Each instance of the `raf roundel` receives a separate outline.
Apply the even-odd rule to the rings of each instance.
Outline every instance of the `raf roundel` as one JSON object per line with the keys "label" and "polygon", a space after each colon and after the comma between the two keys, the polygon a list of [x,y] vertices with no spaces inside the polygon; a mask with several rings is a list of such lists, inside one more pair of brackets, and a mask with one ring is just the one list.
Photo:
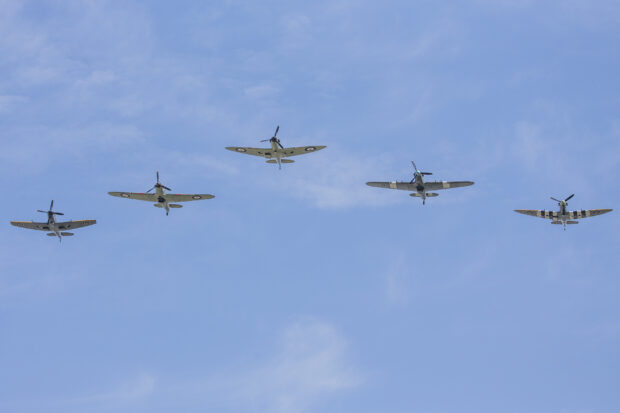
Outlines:
{"label": "raf roundel", "polygon": [[244,148],[237,148],[235,149],[239,152],[246,152],[246,149]]}
{"label": "raf roundel", "polygon": [[317,150],[316,149],[316,148],[311,146],[310,147],[306,147],[305,150],[308,152]]}
{"label": "raf roundel", "polygon": [[202,197],[198,195],[195,195],[191,197],[195,200],[198,200],[202,198]]}
{"label": "raf roundel", "polygon": [[129,194],[125,193],[121,193],[121,197],[128,198],[129,198]]}

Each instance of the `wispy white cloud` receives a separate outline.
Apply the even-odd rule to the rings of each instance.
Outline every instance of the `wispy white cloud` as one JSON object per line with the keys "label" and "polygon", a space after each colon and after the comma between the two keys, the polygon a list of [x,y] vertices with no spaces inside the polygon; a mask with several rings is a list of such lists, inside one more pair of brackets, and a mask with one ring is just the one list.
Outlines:
{"label": "wispy white cloud", "polygon": [[8,113],[14,108],[19,105],[27,102],[28,98],[24,96],[14,95],[0,95],[0,114]]}
{"label": "wispy white cloud", "polygon": [[102,405],[110,407],[121,406],[147,398],[153,394],[156,389],[156,378],[152,374],[142,373],[135,377],[121,383],[115,388],[105,392],[82,396],[70,399],[66,404],[72,404],[102,407]]}
{"label": "wispy white cloud", "polygon": [[268,84],[260,84],[258,85],[252,86],[244,89],[245,95],[251,98],[258,99],[270,97],[274,95],[278,92],[278,88]]}
{"label": "wispy white cloud", "polygon": [[201,384],[202,390],[207,392],[210,398],[216,398],[224,405],[242,408],[247,411],[265,411],[295,413],[307,411],[310,407],[340,392],[360,386],[363,381],[361,373],[351,364],[347,342],[339,331],[329,323],[311,319],[296,321],[284,330],[276,354],[265,361],[246,370],[215,377]]}
{"label": "wispy white cloud", "polygon": [[363,156],[358,157],[335,150],[328,152],[329,148],[308,156],[315,159],[298,160],[307,163],[304,167],[304,172],[298,175],[287,184],[288,190],[298,198],[309,201],[318,208],[325,209],[341,209],[359,206],[374,206],[385,205],[398,202],[399,198],[391,191],[382,191],[367,186],[365,182],[373,180],[392,180],[399,177],[389,176],[390,157],[386,154],[371,158]]}
{"label": "wispy white cloud", "polygon": [[535,124],[527,122],[520,122],[516,125],[515,138],[513,146],[514,150],[513,152],[517,158],[521,160],[526,167],[531,169],[536,167],[540,158],[547,149],[545,142],[541,133],[541,128]]}

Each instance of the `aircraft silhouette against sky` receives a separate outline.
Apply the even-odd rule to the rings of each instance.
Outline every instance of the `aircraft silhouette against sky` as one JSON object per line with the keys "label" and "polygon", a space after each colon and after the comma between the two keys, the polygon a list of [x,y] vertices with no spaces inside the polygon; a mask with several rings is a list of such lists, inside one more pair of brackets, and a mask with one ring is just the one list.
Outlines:
{"label": "aircraft silhouette against sky", "polygon": [[573,211],[567,211],[568,201],[576,194],[572,194],[563,200],[559,200],[555,198],[551,197],[551,199],[557,202],[560,210],[556,212],[552,211],[538,210],[514,210],[517,212],[526,215],[549,219],[551,220],[551,224],[555,224],[557,225],[562,224],[565,231],[567,224],[578,224],[577,220],[585,218],[599,215],[613,211],[610,209],[581,210]]}
{"label": "aircraft silhouette against sky", "polygon": [[409,196],[421,198],[424,205],[427,197],[437,197],[439,194],[427,191],[432,191],[446,189],[468,186],[475,184],[471,181],[443,181],[425,182],[424,177],[433,173],[429,172],[421,172],[417,167],[413,161],[411,161],[414,168],[413,179],[409,182],[399,182],[395,181],[389,182],[366,182],[368,186],[409,191],[413,191]]}
{"label": "aircraft silhouette against sky", "polygon": [[269,139],[260,140],[260,142],[270,142],[271,148],[234,147],[226,147],[227,150],[267,158],[267,163],[274,164],[278,164],[279,169],[281,169],[281,163],[292,163],[295,161],[285,158],[314,152],[326,148],[326,146],[310,146],[286,148],[281,144],[280,140],[277,136],[279,129],[279,124],[275,131],[274,136]]}
{"label": "aircraft silhouette against sky", "polygon": [[73,236],[73,232],[66,232],[66,230],[79,228],[96,224],[96,220],[84,220],[60,222],[56,222],[55,216],[60,215],[64,215],[64,213],[53,211],[54,200],[52,200],[48,211],[37,210],[37,212],[45,213],[49,216],[47,222],[42,222],[10,221],[11,224],[18,227],[35,230],[48,231],[47,236],[57,236],[61,242],[63,236]]}
{"label": "aircraft silhouette against sky", "polygon": [[[166,215],[168,215],[170,208],[180,208],[183,206],[171,202],[181,202],[194,201],[214,198],[214,195],[208,194],[169,194],[165,192],[172,190],[159,182],[159,173],[157,170],[156,175],[157,180],[154,186],[144,193],[122,192],[108,192],[110,196],[153,202],[155,207],[166,209]],[[156,193],[149,193],[154,189]]]}

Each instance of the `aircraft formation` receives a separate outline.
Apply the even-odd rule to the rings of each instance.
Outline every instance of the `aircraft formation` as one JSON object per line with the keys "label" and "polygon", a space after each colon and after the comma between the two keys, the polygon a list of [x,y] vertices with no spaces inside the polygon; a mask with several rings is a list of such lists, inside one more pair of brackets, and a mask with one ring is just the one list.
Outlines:
{"label": "aircraft formation", "polygon": [[[410,196],[421,198],[424,206],[426,199],[439,196],[435,191],[474,185],[474,181],[427,181],[423,178],[433,174],[429,172],[423,172],[418,169],[414,161],[411,161],[414,169],[413,178],[409,181],[379,181],[366,182],[368,186],[374,187],[410,191]],[[166,192],[172,190],[160,182],[159,171],[156,171],[156,182],[150,189],[143,193],[114,191],[107,194],[117,197],[152,202],[154,207],[165,209],[167,216],[172,208],[181,208],[180,202],[197,201],[215,198],[213,194],[174,194]],[[285,148],[277,136],[280,127],[278,125],[273,136],[259,142],[270,142],[271,148],[235,147],[226,147],[225,149],[239,153],[262,157],[267,159],[266,163],[277,164],[279,169],[285,164],[296,162],[287,158],[310,153],[326,148],[324,145],[316,145]],[[9,221],[14,226],[35,230],[46,231],[48,236],[55,236],[61,241],[63,236],[71,236],[75,234],[67,231],[96,224],[96,219],[58,222],[55,217],[64,213],[53,211],[54,200],[52,200],[48,211],[36,210],[49,216],[46,222],[20,221]],[[612,209],[602,209],[567,211],[568,201],[576,194],[572,194],[563,200],[550,197],[557,202],[559,207],[559,211],[533,210],[527,210],[519,209],[514,211],[523,214],[542,218],[550,219],[552,224],[561,225],[566,229],[566,225],[577,224],[579,219],[600,215],[612,211]]]}

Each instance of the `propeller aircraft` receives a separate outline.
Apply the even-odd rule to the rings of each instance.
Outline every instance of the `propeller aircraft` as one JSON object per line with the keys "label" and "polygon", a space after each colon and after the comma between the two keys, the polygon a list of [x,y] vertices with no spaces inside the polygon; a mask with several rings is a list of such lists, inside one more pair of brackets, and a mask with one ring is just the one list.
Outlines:
{"label": "propeller aircraft", "polygon": [[599,209],[591,210],[567,211],[568,201],[576,194],[572,194],[563,200],[559,200],[551,196],[551,200],[556,201],[559,207],[559,212],[540,210],[515,210],[515,212],[523,214],[542,218],[551,219],[551,224],[555,224],[557,225],[562,224],[565,231],[566,229],[566,225],[578,224],[577,219],[580,219],[595,216],[610,212],[613,210],[611,209]]}
{"label": "propeller aircraft", "polygon": [[83,220],[75,221],[57,222],[55,217],[59,215],[61,216],[65,213],[53,211],[54,200],[52,200],[48,211],[38,210],[36,211],[38,212],[47,214],[48,218],[47,222],[36,222],[14,221],[9,222],[14,226],[29,229],[45,231],[48,231],[47,236],[57,236],[60,243],[63,236],[73,236],[73,232],[66,232],[66,230],[79,228],[96,224],[96,220]]}
{"label": "propeller aircraft", "polygon": [[[144,201],[153,202],[155,207],[166,209],[166,215],[168,215],[171,208],[181,208],[182,205],[171,202],[181,202],[194,201],[214,198],[214,195],[208,194],[169,194],[165,192],[172,190],[159,182],[159,173],[157,170],[156,175],[157,180],[154,186],[144,193],[122,192],[108,192],[109,195],[123,198],[140,200]],[[155,190],[155,193],[149,193],[154,190]]]}
{"label": "propeller aircraft", "polygon": [[432,175],[432,173],[419,171],[413,160],[411,162],[414,168],[413,179],[409,182],[399,182],[395,181],[389,182],[366,182],[368,186],[383,188],[413,191],[409,196],[422,198],[423,205],[424,205],[427,197],[436,197],[440,195],[431,191],[474,185],[474,182],[470,181],[454,181],[450,182],[444,181],[425,182],[424,176]]}
{"label": "propeller aircraft", "polygon": [[325,148],[327,146],[310,146],[286,148],[281,144],[280,140],[277,136],[279,129],[279,124],[275,131],[274,136],[269,139],[260,140],[260,142],[270,142],[271,148],[232,147],[226,147],[227,150],[267,158],[267,163],[274,164],[278,164],[279,169],[281,169],[281,163],[292,163],[295,161],[286,158],[303,154],[314,152]]}

